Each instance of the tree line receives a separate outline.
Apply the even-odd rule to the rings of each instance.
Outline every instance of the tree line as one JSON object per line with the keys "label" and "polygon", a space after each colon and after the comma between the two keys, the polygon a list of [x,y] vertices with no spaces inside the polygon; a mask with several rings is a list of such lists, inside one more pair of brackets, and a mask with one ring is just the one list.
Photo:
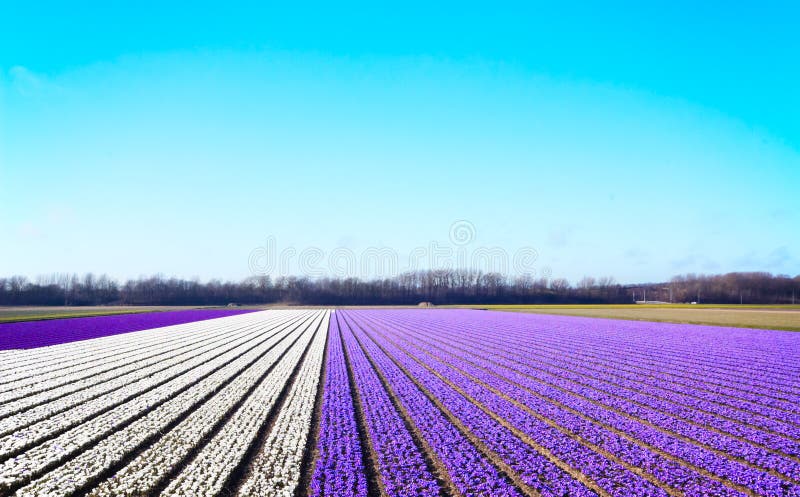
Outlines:
{"label": "tree line", "polygon": [[649,300],[670,301],[670,294],[673,302],[688,302],[726,304],[791,304],[800,303],[800,275],[793,277],[785,275],[773,275],[767,272],[734,272],[720,275],[704,275],[690,274],[675,276],[667,283],[644,285],[639,289],[634,285],[630,286],[632,292],[636,293],[636,300],[643,298],[645,289]]}
{"label": "tree line", "polygon": [[635,301],[689,302],[731,304],[784,304],[800,302],[800,276],[773,275],[765,272],[733,273],[718,275],[680,275],[666,282],[631,285],[618,284],[612,277],[584,277],[574,285],[563,278],[536,278],[526,275],[515,277],[470,270],[427,270],[404,273],[392,278],[369,280],[354,278],[252,277],[237,282],[214,279],[208,282],[155,275],[121,282],[106,275],[51,274],[31,280],[23,276],[0,278],[0,305],[209,305],[282,303],[304,305],[415,305],[424,301],[436,304],[490,304],[627,303]]}

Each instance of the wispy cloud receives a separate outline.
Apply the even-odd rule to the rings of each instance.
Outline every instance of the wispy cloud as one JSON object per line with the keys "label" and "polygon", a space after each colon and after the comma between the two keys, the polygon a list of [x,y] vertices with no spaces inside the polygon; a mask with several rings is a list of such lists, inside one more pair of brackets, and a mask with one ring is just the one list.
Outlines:
{"label": "wispy cloud", "polygon": [[626,261],[630,264],[639,266],[647,263],[651,256],[647,251],[637,247],[632,247],[625,251],[624,254]]}
{"label": "wispy cloud", "polygon": [[791,222],[796,216],[796,211],[791,210],[787,208],[772,209],[768,214],[771,219],[776,222]]}
{"label": "wispy cloud", "polygon": [[790,266],[794,258],[786,246],[778,247],[767,255],[766,262],[766,266],[775,269],[782,269]]}
{"label": "wispy cloud", "polygon": [[562,225],[550,229],[547,238],[547,242],[551,247],[558,248],[562,248],[568,245],[572,239],[574,228],[572,225]]}
{"label": "wispy cloud", "polygon": [[10,78],[11,87],[22,96],[33,96],[48,92],[60,90],[59,86],[45,76],[37,73],[21,65],[12,66],[8,71]]}
{"label": "wispy cloud", "polygon": [[34,240],[39,239],[45,234],[41,227],[33,223],[29,222],[25,222],[20,224],[18,228],[18,233],[20,237],[24,240]]}
{"label": "wispy cloud", "polygon": [[791,270],[798,266],[798,261],[794,255],[787,246],[780,246],[765,254],[754,251],[748,252],[735,260],[735,264],[744,269],[757,270],[769,270],[775,272],[793,271]]}
{"label": "wispy cloud", "polygon": [[705,271],[717,271],[721,269],[721,265],[717,261],[713,260],[706,256],[695,253],[687,255],[684,257],[671,261],[672,268],[681,272],[698,270]]}

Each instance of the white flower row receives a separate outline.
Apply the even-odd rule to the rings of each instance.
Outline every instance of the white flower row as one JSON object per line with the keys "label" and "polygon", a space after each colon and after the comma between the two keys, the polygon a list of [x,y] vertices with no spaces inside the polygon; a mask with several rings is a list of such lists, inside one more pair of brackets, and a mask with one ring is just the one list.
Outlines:
{"label": "white flower row", "polygon": [[[226,321],[214,325],[204,322],[191,323],[179,332],[171,332],[166,328],[157,328],[158,334],[145,342],[136,341],[137,335],[146,331],[134,332],[113,337],[117,340],[130,340],[137,343],[125,351],[119,351],[109,356],[95,356],[88,350],[77,349],[71,352],[73,359],[69,364],[64,364],[56,368],[46,362],[36,368],[32,367],[25,370],[18,370],[12,375],[4,375],[4,382],[0,389],[0,401],[6,402],[17,398],[57,387],[78,379],[89,377],[128,363],[140,357],[146,357],[169,349],[198,334],[208,332],[219,333],[221,329],[228,330],[247,324],[237,321]],[[98,339],[81,342],[88,343]]]}
{"label": "white flower row", "polygon": [[[83,351],[90,352],[94,355],[104,352],[110,352],[116,349],[130,349],[136,344],[160,337],[165,334],[176,335],[194,330],[196,326],[218,327],[223,323],[232,323],[238,320],[251,320],[258,317],[258,313],[245,313],[223,317],[165,326],[127,333],[112,335],[85,340],[28,349],[12,350],[15,362],[13,366],[6,363],[0,365],[0,372],[12,370],[18,371],[22,369],[28,364],[45,361],[50,363],[72,357],[75,351]],[[270,310],[270,314],[275,312]]]}
{"label": "white flower row", "polygon": [[32,383],[39,384],[48,379],[64,377],[71,372],[80,372],[106,364],[134,354],[140,354],[149,350],[157,351],[166,348],[171,344],[190,339],[200,333],[211,331],[218,332],[223,329],[234,329],[262,322],[268,315],[270,319],[279,319],[279,314],[249,313],[245,314],[133,332],[34,349],[30,349],[31,353],[37,355],[39,359],[24,366],[20,364],[18,356],[23,350],[15,351],[14,363],[10,370],[0,372],[0,394]]}
{"label": "white flower row", "polygon": [[[165,381],[201,364],[208,359],[205,354],[222,352],[226,347],[246,341],[249,336],[255,334],[258,330],[249,330],[215,337],[184,352],[166,358],[143,362],[142,367],[104,382],[106,375],[97,375],[98,383],[84,388],[50,402],[23,411],[0,420],[0,437],[51,417],[49,424],[63,429],[63,419],[70,419],[75,423],[92,416],[97,412],[119,403],[123,402],[161,382]],[[3,410],[23,406],[26,402],[31,403],[61,389],[54,389],[2,406]],[[70,385],[90,385],[91,378]],[[0,447],[4,446],[1,437]]]}
{"label": "white flower row", "polygon": [[[153,437],[159,437],[170,424],[188,411],[191,422],[182,421],[177,427],[188,427],[190,437],[192,430],[202,430],[204,420],[197,420],[195,413],[207,411],[202,407],[223,399],[234,402],[237,390],[230,385],[239,385],[251,378],[251,372],[265,363],[270,364],[284,352],[300,331],[291,327],[289,336],[273,348],[260,346],[244,357],[225,367],[222,374],[214,374],[125,428],[114,433],[102,440],[98,444],[17,492],[21,496],[50,495],[68,495],[88,482],[92,483],[109,468],[123,460],[132,450]],[[151,473],[138,473],[140,480],[135,484],[143,486],[153,485],[163,468],[158,465],[146,466]],[[128,469],[137,467],[141,458],[141,454],[114,476],[112,480],[123,478]],[[170,456],[171,448],[162,449],[153,454],[150,448],[144,453],[158,459]],[[206,401],[208,395],[216,391],[224,381],[232,377],[233,381]],[[135,495],[133,487],[116,495]],[[250,366],[249,364],[263,354],[262,358]],[[173,443],[181,444],[179,439],[172,439]]]}
{"label": "white flower row", "polygon": [[[125,357],[127,364],[116,368],[107,367],[105,372],[88,376],[84,374],[76,373],[74,379],[64,374],[61,386],[53,388],[41,387],[37,388],[38,392],[30,394],[12,401],[5,401],[0,407],[0,417],[5,416],[33,405],[37,405],[50,399],[57,398],[88,388],[97,387],[110,380],[120,378],[124,375],[141,370],[151,365],[162,364],[174,357],[183,354],[190,353],[194,349],[212,341],[218,341],[240,334],[245,330],[254,328],[255,324],[251,324],[247,326],[223,327],[213,330],[198,331],[196,335],[190,336],[173,346],[166,343],[161,351],[154,350],[141,354],[131,353]],[[40,379],[33,379],[43,385],[47,382]]]}
{"label": "white flower row", "polygon": [[[275,407],[275,402],[312,338],[319,335],[316,331],[325,314],[321,314],[307,328],[304,335],[235,412],[230,417],[222,428],[197,455],[169,484],[161,495],[215,495],[220,492],[227,479],[245,455],[249,446],[254,442],[259,429],[266,421],[269,414]],[[176,453],[175,443],[169,443],[170,435],[180,440],[184,450],[177,450],[179,456],[197,442],[184,434],[176,433],[167,435],[163,440],[167,445],[161,444]],[[114,485],[109,492],[92,494],[96,496],[110,496],[115,494],[113,489],[122,490],[127,488],[123,485]],[[214,423],[209,422],[206,425],[209,430]]]}
{"label": "white flower row", "polygon": [[[146,392],[159,382],[169,378],[166,373],[153,376],[127,386],[101,398],[91,401],[0,438],[0,457],[13,453],[80,423],[85,423],[75,429],[85,429],[104,423],[109,416],[120,419],[120,412],[127,414],[135,413],[173,395],[179,390],[192,384],[197,376],[191,368],[198,368],[206,374],[212,370],[208,366],[218,367],[233,359],[260,340],[266,339],[272,332],[265,329],[255,336],[243,337],[217,350],[198,356],[183,367],[184,371],[170,381]],[[100,410],[106,409],[115,400],[131,397],[131,401],[118,406],[107,413],[93,418]],[[141,391],[145,393],[136,397]],[[213,356],[223,354],[216,358]]]}
{"label": "white flower row", "polygon": [[[260,335],[242,337],[223,348],[200,355],[181,367],[184,371],[170,381],[148,392],[155,385],[171,378],[170,372],[162,372],[133,383],[99,398],[76,406],[69,410],[40,421],[0,438],[0,457],[16,452],[54,434],[84,422],[95,423],[105,418],[103,414],[95,420],[91,418],[115,403],[122,402],[129,398],[133,398],[126,409],[129,413],[133,406],[140,405],[146,406],[172,395],[179,389],[191,384],[193,376],[185,373],[193,368],[202,367],[217,354],[226,353],[227,360],[239,354],[248,347],[253,338],[260,338],[266,333],[262,331]],[[218,358],[214,364],[225,364]],[[123,404],[116,408],[125,408]]]}
{"label": "white flower row", "polygon": [[318,334],[279,415],[261,450],[250,464],[252,470],[240,489],[237,495],[265,497],[292,497],[299,482],[302,459],[308,439],[319,382],[326,341],[329,316],[326,316],[323,326],[324,333]]}
{"label": "white flower row", "polygon": [[[133,364],[157,354],[163,354],[210,337],[239,331],[245,328],[264,324],[257,317],[246,322],[237,320],[219,322],[214,326],[198,323],[193,323],[194,327],[176,336],[169,333],[162,334],[159,339],[153,339],[152,343],[135,347],[125,353],[120,352],[109,358],[93,358],[90,363],[83,363],[40,374],[32,374],[15,382],[14,385],[5,384],[6,389],[15,388],[29,388],[31,384],[36,390],[25,392],[30,395],[43,391],[53,390],[62,386],[67,387],[72,383],[83,379],[96,378],[105,371],[112,374],[115,366],[121,364],[123,368],[128,364]],[[73,351],[78,363],[81,358],[85,361],[90,352]],[[17,393],[1,393],[3,401],[9,402],[9,396],[20,397]],[[127,335],[136,335],[145,331],[133,332]],[[88,340],[83,343],[93,342]]]}
{"label": "white flower row", "polygon": [[[219,327],[219,323],[214,320],[204,320],[161,327],[73,342],[29,349],[14,350],[14,363],[0,365],[0,372],[11,372],[18,374],[25,372],[29,368],[37,370],[42,367],[47,366],[58,368],[66,361],[78,359],[82,357],[98,358],[111,354],[133,350],[147,343],[158,342],[164,339],[163,335],[178,336],[197,331],[199,326],[210,329]],[[230,323],[236,322],[236,318],[253,317],[249,313],[236,316],[225,317],[223,322]]]}
{"label": "white flower row", "polygon": [[[250,362],[291,333],[291,327],[286,327],[282,332],[267,339],[274,332],[274,328],[265,328],[262,334],[212,360],[206,362],[179,377],[109,411],[93,418],[11,459],[6,460],[0,467],[0,480],[11,478],[15,482],[24,481],[51,466],[67,459],[85,447],[107,436],[100,444],[106,444],[113,439],[112,447],[116,450],[126,446],[124,434],[135,433],[145,437],[152,426],[163,425],[183,413],[229,378],[237,374]],[[94,460],[95,447],[67,464],[73,465],[84,456]],[[148,415],[133,422],[123,430],[113,433],[121,425],[135,419],[144,413]],[[171,399],[157,407],[153,407],[165,399]],[[245,353],[246,349],[255,345],[254,349]],[[185,387],[191,387],[178,394],[176,393]]]}

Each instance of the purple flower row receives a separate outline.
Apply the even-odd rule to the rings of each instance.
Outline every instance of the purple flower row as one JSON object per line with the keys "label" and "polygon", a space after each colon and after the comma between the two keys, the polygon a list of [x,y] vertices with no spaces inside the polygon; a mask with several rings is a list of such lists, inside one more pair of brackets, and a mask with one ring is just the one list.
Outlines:
{"label": "purple flower row", "polygon": [[[553,385],[588,399],[599,402],[676,434],[690,438],[723,452],[742,459],[766,469],[772,469],[800,481],[800,464],[794,460],[778,455],[773,451],[746,443],[699,426],[689,424],[672,414],[676,404],[648,395],[633,393],[624,389],[615,390],[602,382],[587,375],[581,376],[562,370],[558,374],[547,372],[547,369],[532,361],[527,366],[525,358],[519,357],[511,359],[501,354],[487,354],[487,350],[477,347],[465,348],[461,346],[454,350],[468,360],[474,361],[483,358],[501,366],[499,373],[518,382],[528,383],[530,376],[537,382]],[[700,424],[707,420],[692,410],[682,416]],[[735,426],[727,431],[737,431]],[[508,357],[515,356],[509,351]],[[727,422],[719,419],[722,425]],[[463,344],[463,338],[458,341]]]}
{"label": "purple flower row", "polygon": [[[696,380],[665,375],[657,371],[621,367],[615,357],[599,353],[591,354],[578,354],[586,358],[581,359],[570,354],[573,350],[555,346],[552,347],[539,343],[534,354],[548,358],[563,358],[566,363],[575,364],[587,364],[587,358],[591,365],[603,370],[613,366],[614,373],[647,385],[645,388],[654,387],[661,389],[666,389],[733,407],[737,409],[750,411],[779,420],[783,420],[796,424],[800,423],[800,406],[787,401],[737,390],[725,386],[710,384],[701,380]],[[508,342],[513,343],[513,339]]]}
{"label": "purple flower row", "polygon": [[[564,419],[578,426],[592,419],[602,423],[675,457],[693,464],[736,483],[748,487],[762,495],[784,495],[784,491],[800,492],[800,487],[794,486],[773,476],[723,457],[707,450],[631,420],[615,412],[596,405],[575,395],[563,392],[558,381],[551,387],[478,359],[479,367],[460,358],[460,351],[446,348],[425,348],[447,364],[451,364],[486,383],[512,398],[539,412],[550,409],[550,419]],[[674,472],[675,463],[657,454],[651,460],[654,464],[646,468],[654,474],[664,474],[662,468]],[[698,488],[708,488],[719,484],[698,475]],[[544,399],[555,400],[572,411],[549,405],[549,401]],[[619,402],[611,401],[609,406],[623,412],[624,406]],[[577,389],[579,394],[591,393],[591,389]],[[595,425],[586,425],[587,432],[593,430]],[[410,342],[416,346],[419,342],[414,337]],[[529,391],[538,394],[533,396]],[[580,416],[574,413],[585,414]]]}
{"label": "purple flower row", "polygon": [[[721,393],[729,396],[740,397],[762,404],[766,402],[780,409],[793,411],[800,413],[800,406],[795,402],[789,402],[774,398],[777,392],[769,391],[762,391],[758,393],[749,393],[754,389],[750,388],[744,390],[731,386],[731,381],[737,378],[726,375],[723,383],[709,382],[705,376],[700,380],[685,379],[685,374],[676,374],[676,369],[671,368],[666,371],[660,371],[654,367],[662,364],[652,359],[644,362],[631,359],[631,354],[621,354],[619,348],[612,348],[604,354],[601,347],[592,346],[590,350],[585,346],[589,338],[582,342],[579,340],[572,342],[560,335],[537,335],[535,343],[538,350],[554,350],[556,354],[569,353],[587,357],[593,360],[614,360],[614,369],[630,370],[623,367],[623,363],[639,369],[634,373],[640,373],[642,369],[647,370],[647,376],[653,376],[668,382],[689,386],[694,389],[699,386],[705,390],[710,390],[714,393]],[[530,343],[531,335],[526,334],[524,330],[517,332],[511,327],[507,327],[504,336],[510,341],[518,341],[522,343]],[[760,371],[760,379],[764,378],[765,372]]]}
{"label": "purple flower row", "polygon": [[[614,455],[631,466],[644,469],[666,485],[679,488],[692,495],[712,492],[716,495],[738,496],[742,494],[713,481],[589,421],[529,394],[525,394],[517,388],[507,388],[503,381],[477,368],[468,371],[465,364],[457,365],[470,374],[465,374],[453,369],[443,362],[429,358],[428,364],[438,372],[466,391],[474,401],[487,407],[536,440],[549,433],[552,440],[545,440],[545,446],[600,483],[609,494],[617,496],[630,495],[650,495],[665,494],[664,490],[625,469],[618,464],[603,458],[589,446],[579,444],[529,411],[499,395],[477,382],[472,377],[476,378],[526,406],[534,412],[550,420],[570,433]],[[407,341],[408,348],[415,349],[415,345]],[[420,348],[412,353],[425,354]]]}
{"label": "purple flower row", "polygon": [[[630,329],[631,322],[604,320],[600,323],[587,323],[582,319],[568,328],[551,328],[552,321],[561,322],[566,317],[518,315],[504,312],[504,316],[488,321],[485,315],[476,320],[476,324],[492,326],[502,322],[505,334],[511,337],[518,336],[523,340],[537,344],[550,342],[588,352],[607,352],[618,356],[621,363],[660,370],[673,376],[695,375],[707,382],[716,382],[720,385],[740,384],[742,389],[768,396],[782,396],[794,400],[800,399],[800,376],[796,366],[777,370],[769,364],[755,364],[748,352],[726,347],[725,334],[710,336],[706,342],[692,342],[694,347],[687,349],[683,343],[707,327],[699,326],[683,327],[668,330],[682,341],[677,343],[641,342],[642,338],[654,339],[659,337],[647,332],[649,327],[658,323],[637,323],[638,329]],[[708,356],[724,350],[734,362],[728,363],[719,358],[709,361]],[[613,337],[617,327],[624,327],[628,332],[617,339]],[[796,349],[799,343],[794,341],[794,346],[787,340],[789,350]],[[770,332],[774,334],[793,335],[782,332]],[[798,355],[794,364],[800,363]],[[498,313],[483,313],[493,315]]]}
{"label": "purple flower row", "polygon": [[[492,464],[445,416],[389,357],[373,341],[374,333],[366,334],[360,326],[368,326],[362,321],[353,327],[372,358],[379,366],[427,442],[441,462],[458,491],[465,495],[510,496],[519,495],[516,489],[507,482]],[[523,482],[539,491],[544,496],[591,496],[595,494],[543,457],[517,439],[498,423],[476,409],[443,383],[435,379],[423,382],[426,391],[447,405],[449,411],[460,417],[470,433],[483,433],[485,443],[519,474]],[[422,381],[419,365],[400,360],[394,356],[398,362],[404,362],[404,368],[414,374],[415,379]]]}
{"label": "purple flower row", "polygon": [[[733,452],[739,457],[744,457],[752,462],[773,469],[781,468],[781,472],[790,475],[798,475],[797,464],[782,457],[771,457],[768,452],[721,435],[677,421],[677,417],[724,431],[782,451],[789,455],[800,455],[800,443],[757,429],[743,423],[758,424],[760,417],[747,417],[746,413],[728,412],[728,416],[737,417],[743,421],[731,421],[709,413],[721,409],[715,404],[667,391],[650,390],[643,393],[637,379],[620,379],[621,373],[610,373],[609,369],[591,368],[576,360],[569,361],[565,358],[546,357],[554,366],[541,360],[538,351],[529,349],[523,354],[516,353],[520,345],[500,347],[486,340],[472,339],[463,333],[457,334],[441,328],[437,335],[453,339],[462,344],[474,344],[478,349],[477,354],[516,369],[528,374],[541,375],[546,379],[568,379],[575,383],[590,386],[600,392],[605,392],[615,396],[623,396],[632,401],[626,404],[626,411],[639,410],[648,414],[647,407],[660,412],[652,415],[664,419],[662,413],[667,413],[672,419],[668,422],[672,429],[678,428],[678,432],[688,436],[699,435],[704,442],[719,440],[717,447],[721,450],[730,451],[735,447],[740,447]],[[693,408],[682,406],[680,402],[692,404]],[[645,418],[651,421],[650,415]]]}
{"label": "purple flower row", "polygon": [[[372,447],[380,483],[389,495],[438,495],[450,483],[463,495],[519,495],[529,489],[544,496],[596,496],[595,487],[610,496],[666,495],[674,489],[686,495],[767,496],[800,495],[800,410],[793,401],[800,398],[799,370],[800,340],[790,334],[755,329],[749,336],[743,330],[462,310],[337,311],[331,321],[317,460],[311,483],[311,495],[366,495],[369,490],[364,465],[367,448],[359,439],[354,396],[360,397],[366,434]],[[437,483],[436,472],[447,481]]]}
{"label": "purple flower row", "polygon": [[[596,329],[595,338],[616,342],[631,349],[663,350],[666,355],[679,358],[692,357],[711,366],[723,364],[735,367],[748,366],[736,362],[735,357],[746,354],[751,360],[750,368],[756,371],[763,369],[796,373],[800,372],[797,361],[800,356],[796,348],[797,338],[790,333],[767,330],[732,328],[618,320],[599,320],[579,317],[510,314],[505,319],[506,324],[516,323],[527,327],[546,324],[546,329],[552,331],[562,331],[580,339],[584,329]],[[491,312],[482,319],[494,319]]]}
{"label": "purple flower row", "polygon": [[[528,347],[525,342],[511,338],[503,339],[503,346],[512,349],[530,349],[533,356],[555,357],[571,366],[577,365],[582,368],[590,368],[592,376],[603,375],[607,378],[622,376],[630,379],[625,386],[634,389],[643,389],[653,392],[652,387],[667,390],[659,395],[665,395],[695,409],[703,409],[712,413],[796,438],[800,435],[800,416],[752,403],[737,403],[727,398],[717,397],[710,393],[700,390],[703,382],[696,382],[693,389],[684,389],[677,387],[670,388],[670,384],[665,380],[659,380],[652,371],[627,371],[619,367],[615,359],[594,355],[588,361],[570,357],[574,351],[556,348],[555,352],[546,351],[547,347],[537,343],[536,347]],[[486,339],[492,334],[482,330],[481,334],[475,334],[474,341],[490,346],[493,342]],[[467,330],[451,331],[459,335],[459,339],[466,339],[471,332]],[[645,383],[645,388],[637,384]],[[744,407],[749,408],[749,412]]]}
{"label": "purple flower row", "polygon": [[[711,337],[704,343],[693,342],[693,348],[686,350],[676,344],[660,343],[656,340],[659,336],[648,332],[650,326],[665,323],[634,323],[639,329],[630,329],[631,322],[612,320],[592,320],[561,316],[529,315],[511,313],[460,311],[446,311],[460,316],[459,321],[470,322],[479,328],[484,329],[502,322],[505,336],[515,336],[532,344],[552,342],[586,352],[599,350],[617,354],[622,364],[635,359],[651,367],[660,367],[665,373],[675,376],[693,374],[705,379],[711,374],[722,385],[740,382],[749,377],[750,382],[741,386],[769,395],[785,395],[775,385],[787,384],[789,389],[795,391],[794,395],[800,395],[800,380],[795,368],[769,376],[770,368],[765,365],[753,366],[751,357],[742,351],[727,349],[724,338],[727,334]],[[719,348],[738,360],[733,369],[720,366],[719,361],[709,363],[708,356]],[[665,330],[686,342],[694,336],[695,330],[702,335],[703,326],[692,325]],[[627,333],[618,339],[612,340],[608,335],[615,335],[617,327],[626,327]],[[761,330],[747,330],[792,336],[797,334]],[[654,341],[632,345],[637,337],[650,339]],[[787,349],[797,349],[798,343],[785,340]],[[442,317],[431,316],[430,322],[442,324]],[[737,329],[721,329],[726,331],[741,332]],[[747,361],[740,361],[742,356],[747,357]],[[800,363],[800,356],[794,355]],[[441,314],[441,310],[432,312]]]}
{"label": "purple flower row", "polygon": [[[428,470],[423,456],[405,425],[401,416],[395,408],[387,392],[350,331],[337,322],[344,340],[346,355],[349,359],[354,382],[359,395],[366,426],[366,431],[376,456],[380,480],[388,495],[423,496],[434,496],[440,493],[435,477]],[[342,313],[334,313],[334,320],[338,322]]]}
{"label": "purple flower row", "polygon": [[354,497],[365,497],[368,492],[361,444],[359,438],[351,390],[335,312],[330,319],[325,378],[318,440],[316,448],[317,452],[313,475],[310,482],[311,497],[331,496]]}
{"label": "purple flower row", "polygon": [[[476,403],[486,406],[499,417],[510,422],[514,427],[525,433],[536,443],[545,448],[575,471],[583,474],[613,496],[639,495],[665,496],[665,492],[651,483],[598,453],[565,436],[556,429],[522,411],[516,406],[495,396],[488,391],[442,365],[421,356],[410,356],[408,351],[392,343],[392,338],[397,331],[392,330],[386,335],[382,334],[381,342],[397,360],[403,362],[421,382],[423,382],[441,398],[448,408],[460,407],[459,417],[464,423],[480,413],[487,419],[492,419],[477,407]],[[495,419],[490,423],[485,423],[475,426],[475,433],[488,444],[495,440],[496,435],[491,426],[501,426]],[[415,357],[465,391],[469,398],[466,398],[440,380],[431,372],[421,366],[411,357]],[[440,388],[433,388],[438,384]],[[358,313],[363,318],[364,314]]]}
{"label": "purple flower row", "polygon": [[[604,348],[593,343],[591,349],[585,349],[587,343],[579,340],[572,341],[557,335],[537,337],[536,345],[564,350],[601,361],[609,356],[620,359],[614,365],[624,370],[646,371],[650,375],[680,384],[693,383],[701,385],[703,389],[714,390],[736,397],[745,397],[757,402],[766,401],[779,408],[799,412],[797,405],[798,393],[791,391],[792,386],[775,387],[782,382],[780,376],[761,370],[753,379],[742,379],[747,376],[736,371],[726,371],[722,368],[707,366],[692,369],[688,367],[669,363],[664,359],[656,357],[643,358],[614,347]],[[524,335],[519,340],[526,342]],[[512,339],[515,334],[509,333]]]}

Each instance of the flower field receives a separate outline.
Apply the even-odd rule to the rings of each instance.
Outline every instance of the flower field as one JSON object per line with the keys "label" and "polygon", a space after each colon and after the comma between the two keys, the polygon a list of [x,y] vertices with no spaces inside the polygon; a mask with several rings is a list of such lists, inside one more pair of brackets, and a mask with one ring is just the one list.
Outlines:
{"label": "flower field", "polygon": [[0,350],[0,495],[39,496],[114,496],[121,495],[230,496],[800,496],[800,335],[787,332],[468,310],[275,310],[243,314],[25,350]]}
{"label": "flower field", "polygon": [[186,310],[100,316],[5,323],[0,323],[0,350],[33,348],[130,332],[229,316],[252,311],[233,309],[199,309],[197,310]]}

